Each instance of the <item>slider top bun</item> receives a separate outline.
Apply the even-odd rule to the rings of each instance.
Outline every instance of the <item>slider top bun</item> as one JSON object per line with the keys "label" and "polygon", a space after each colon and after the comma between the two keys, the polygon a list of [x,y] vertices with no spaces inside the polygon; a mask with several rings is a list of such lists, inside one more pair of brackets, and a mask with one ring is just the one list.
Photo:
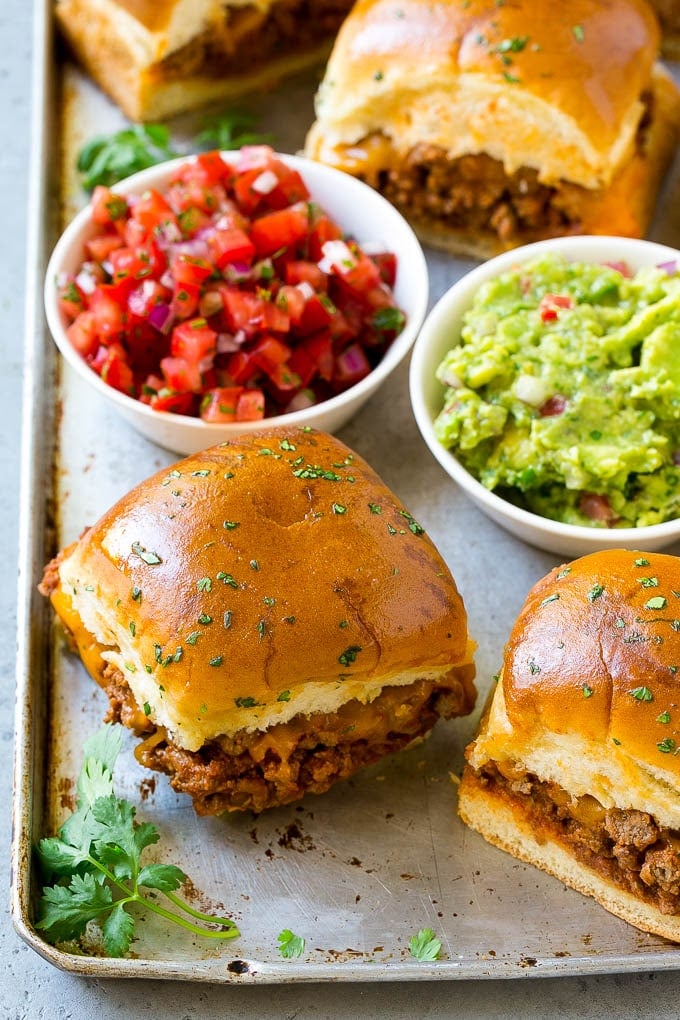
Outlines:
{"label": "slider top bun", "polygon": [[442,147],[451,158],[481,151],[502,162],[509,174],[524,166],[536,168],[543,183],[564,179],[591,189],[609,184],[617,167],[633,152],[636,132],[643,112],[641,94],[649,88],[659,45],[659,25],[645,0],[572,0],[568,5],[535,0],[510,0],[500,5],[491,0],[358,0],[338,35],[317,100],[317,120],[308,137],[307,153],[320,159],[335,146],[352,144],[381,131],[402,154],[421,143]]}
{"label": "slider top bun", "polygon": [[652,813],[660,824],[680,828],[680,559],[672,555],[624,550],[608,550],[594,553],[553,570],[532,589],[510,635],[497,688],[478,737],[468,750],[468,760],[475,769],[489,761],[516,762],[543,781],[552,781],[576,797],[591,794],[605,807],[633,808]]}
{"label": "slider top bun", "polygon": [[370,703],[386,685],[406,685],[420,679],[441,679],[458,669],[467,713],[474,704],[473,670],[464,606],[449,569],[421,527],[363,459],[330,435],[308,429],[274,429],[244,436],[186,459],[139,484],[59,557],[59,586],[50,592],[54,607],[75,638],[86,666],[96,679],[105,661],[120,669],[139,704],[157,726],[166,726],[178,744],[193,751],[215,736],[262,730],[301,713],[333,712],[350,699]]}

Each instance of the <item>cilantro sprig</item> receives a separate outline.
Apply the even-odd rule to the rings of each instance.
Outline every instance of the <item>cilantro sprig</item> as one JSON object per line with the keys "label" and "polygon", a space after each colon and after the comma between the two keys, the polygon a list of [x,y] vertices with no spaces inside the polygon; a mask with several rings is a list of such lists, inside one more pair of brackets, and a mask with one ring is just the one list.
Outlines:
{"label": "cilantro sprig", "polygon": [[[86,190],[91,191],[98,185],[110,186],[132,174],[167,160],[186,154],[175,149],[171,143],[169,128],[163,124],[134,124],[110,135],[98,136],[88,141],[81,149],[77,158],[77,168],[81,176],[81,183]],[[238,110],[234,110],[205,119],[201,130],[189,143],[188,150],[223,149],[237,149],[241,146],[272,141],[270,136],[255,132],[256,120],[251,114]]]}
{"label": "cilantro sprig", "polygon": [[[53,944],[82,938],[89,923],[94,921],[100,926],[105,950],[110,957],[121,957],[129,950],[135,930],[135,918],[128,908],[139,906],[179,925],[193,934],[216,939],[232,939],[241,934],[232,920],[199,912],[174,894],[187,877],[178,866],[159,863],[141,864],[143,850],[159,841],[160,834],[154,825],[135,821],[136,808],[129,802],[115,796],[112,772],[122,744],[122,731],[120,726],[105,726],[85,742],[83,763],[77,784],[77,807],[60,828],[57,836],[41,839],[37,849],[38,858],[48,879],[39,902],[37,926]],[[155,897],[161,892],[179,913],[162,906]]]}

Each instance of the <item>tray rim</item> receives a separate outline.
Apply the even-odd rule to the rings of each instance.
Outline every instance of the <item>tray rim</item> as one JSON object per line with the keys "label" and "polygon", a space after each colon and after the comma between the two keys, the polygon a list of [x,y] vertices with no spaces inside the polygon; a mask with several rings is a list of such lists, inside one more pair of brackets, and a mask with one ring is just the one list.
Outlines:
{"label": "tray rim", "polygon": [[[31,855],[35,824],[42,816],[42,797],[38,794],[43,758],[40,737],[47,723],[38,695],[40,681],[46,682],[45,641],[49,626],[46,608],[35,588],[36,571],[44,561],[51,524],[43,479],[51,476],[55,466],[53,440],[56,430],[44,426],[56,420],[59,412],[53,400],[38,426],[33,413],[39,399],[56,393],[57,351],[47,336],[41,297],[50,236],[46,226],[56,219],[58,204],[50,189],[56,130],[56,114],[49,106],[57,76],[52,0],[35,0],[32,37],[33,47],[30,164],[24,334],[25,349],[22,399],[17,608],[17,651],[13,773],[10,910],[15,931],[32,950],[60,970],[85,977],[144,978],[241,985],[288,983],[462,980],[599,975],[679,969],[680,946],[647,953],[610,954],[534,962],[523,967],[515,960],[465,962],[452,959],[426,964],[406,960],[386,963],[368,961],[270,964],[247,959],[248,969],[242,974],[228,970],[237,953],[204,961],[186,960],[116,959],[72,955],[47,944],[31,923]],[[39,534],[35,526],[37,517],[44,530]]]}

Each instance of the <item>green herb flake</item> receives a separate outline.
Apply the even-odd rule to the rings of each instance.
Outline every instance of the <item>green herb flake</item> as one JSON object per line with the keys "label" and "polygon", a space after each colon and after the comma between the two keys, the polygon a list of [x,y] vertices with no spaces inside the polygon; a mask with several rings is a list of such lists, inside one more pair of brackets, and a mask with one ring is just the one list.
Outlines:
{"label": "green herb flake", "polygon": [[592,687],[587,684],[583,684],[582,689],[583,695],[586,699],[592,697],[594,692]]}
{"label": "green herb flake", "polygon": [[133,552],[141,558],[147,565],[156,565],[161,563],[162,561],[160,557],[156,552],[147,550],[138,542],[133,542],[131,547]]}
{"label": "green herb flake", "polygon": [[655,596],[647,601],[644,605],[644,609],[655,610],[660,610],[666,607],[667,601],[664,596]]}
{"label": "green herb flake", "polygon": [[407,521],[409,530],[414,534],[419,536],[424,534],[424,528],[415,520],[411,514],[404,510],[399,510],[400,516],[404,517]]}
{"label": "green herb flake", "polygon": [[137,586],[133,586],[131,593],[131,598],[135,601],[141,601],[142,597],[142,589]]}
{"label": "green herb flake", "polygon": [[629,691],[632,697],[639,701],[645,702],[649,702],[653,701],[653,695],[649,688],[645,686],[641,686]]}
{"label": "green herb flake", "polygon": [[233,576],[229,573],[223,571],[219,571],[216,575],[216,580],[222,581],[224,584],[236,589],[238,588],[238,583]]}
{"label": "green herb flake", "polygon": [[649,559],[641,557],[635,559],[634,564],[636,567],[642,567],[649,566]]}
{"label": "green herb flake", "polygon": [[671,722],[671,717],[669,711],[665,710],[657,716],[656,721],[662,724],[667,724]]}
{"label": "green herb flake", "polygon": [[289,702],[291,698],[291,694],[290,690],[281,691],[277,697],[277,702]]}
{"label": "green herb flake", "polygon": [[350,645],[338,658],[338,662],[343,665],[350,665],[356,661],[357,654],[363,650],[361,646],[355,645]]}
{"label": "green herb flake", "polygon": [[225,610],[223,617],[223,623],[224,629],[230,629],[232,622],[232,610]]}
{"label": "green herb flake", "polygon": [[591,603],[600,598],[604,591],[604,586],[600,584],[595,584],[588,593],[587,598]]}
{"label": "green herb flake", "polygon": [[658,587],[658,577],[643,577],[638,579],[642,587],[647,588]]}
{"label": "green herb flake", "polygon": [[198,623],[205,626],[211,624],[213,621],[213,617],[205,613],[201,613],[198,618]]}
{"label": "green herb flake", "polygon": [[539,606],[543,606],[553,602],[560,599],[559,593],[554,593],[544,598],[541,602]]}
{"label": "green herb flake", "polygon": [[149,703],[148,701],[143,704],[143,711],[146,716],[149,716],[151,713],[151,708]]}
{"label": "green herb flake", "polygon": [[582,43],[584,40],[585,33],[582,25],[577,24],[572,27],[572,33],[577,42]]}
{"label": "green herb flake", "polygon": [[672,738],[668,737],[666,738],[656,744],[658,750],[663,753],[666,754],[674,753],[676,749],[676,742]]}
{"label": "green herb flake", "polygon": [[615,744],[613,745],[619,746],[621,745],[621,741],[617,738],[613,737],[611,741]]}
{"label": "green herb flake", "polygon": [[136,625],[134,621],[130,621],[129,624],[129,628],[130,632],[133,637],[136,635]]}
{"label": "green herb flake", "polygon": [[259,571],[259,564],[258,560],[254,559],[250,560],[250,566],[253,571]]}
{"label": "green herb flake", "polygon": [[626,624],[623,618],[619,617],[615,622],[615,624],[616,628],[621,629],[625,628]]}
{"label": "green herb flake", "polygon": [[334,502],[332,505],[332,512],[337,515],[344,515],[347,511],[347,506]]}
{"label": "green herb flake", "polygon": [[[139,915],[138,909],[128,914],[128,907],[133,906],[178,924],[193,935],[228,940],[239,935],[238,929],[230,919],[204,914],[185,904],[174,893],[188,878],[179,867],[161,863],[143,863],[142,856],[146,848],[157,843],[160,837],[155,825],[135,820],[136,808],[131,802],[115,797],[113,772],[122,744],[122,727],[107,725],[85,741],[84,760],[77,783],[78,796],[75,810],[63,823],[56,836],[40,840],[37,851],[44,872],[53,876],[53,884],[43,886],[37,910],[37,927],[51,944],[57,944],[81,939],[92,921],[100,926],[105,953],[110,957],[122,958],[131,948]],[[158,901],[159,894],[166,894],[179,913],[165,909]]]}
{"label": "green herb flake", "polygon": [[239,522],[225,520],[223,523],[223,528],[227,530],[234,530],[239,526]]}
{"label": "green herb flake", "polygon": [[218,655],[209,660],[209,665],[212,667],[220,667],[223,663],[223,655]]}
{"label": "green herb flake", "polygon": [[187,635],[186,639],[186,643],[192,646],[195,646],[199,637],[201,636],[201,631],[194,631]]}
{"label": "green herb flake", "polygon": [[198,581],[197,586],[198,590],[202,592],[210,592],[212,589],[212,581],[210,577],[203,577]]}
{"label": "green herb flake", "polygon": [[257,702],[255,698],[251,696],[245,696],[243,697],[236,697],[235,702],[236,706],[240,708],[248,708],[261,707],[261,703]]}
{"label": "green herb flake", "polygon": [[277,935],[278,947],[279,951],[282,957],[288,959],[300,958],[305,950],[305,939],[296,935],[289,929],[284,929]]}
{"label": "green herb flake", "polygon": [[563,579],[568,576],[571,572],[571,567],[565,567],[559,571],[556,575],[556,579],[559,580]]}
{"label": "green herb flake", "polygon": [[411,937],[409,941],[409,953],[416,959],[423,962],[435,961],[439,957],[442,947],[442,943],[436,936],[432,929],[429,928],[419,929],[417,935]]}
{"label": "green herb flake", "polygon": [[382,506],[376,503],[370,502],[368,504],[369,509],[372,514],[376,514],[380,515],[382,512]]}
{"label": "green herb flake", "polygon": [[296,445],[286,438],[284,438],[279,445],[282,450],[289,452],[296,452]]}

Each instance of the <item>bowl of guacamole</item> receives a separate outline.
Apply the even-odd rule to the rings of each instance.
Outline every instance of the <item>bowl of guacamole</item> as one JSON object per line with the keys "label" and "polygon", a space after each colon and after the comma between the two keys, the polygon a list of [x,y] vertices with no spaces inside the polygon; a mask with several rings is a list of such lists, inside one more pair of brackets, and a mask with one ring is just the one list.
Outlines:
{"label": "bowl of guacamole", "polygon": [[435,457],[485,513],[523,539],[556,552],[579,555],[592,549],[616,545],[647,549],[664,547],[680,538],[680,251],[650,242],[626,238],[574,237],[538,242],[491,259],[463,277],[439,301],[426,320],[414,347],[410,375],[411,402],[420,431]]}

